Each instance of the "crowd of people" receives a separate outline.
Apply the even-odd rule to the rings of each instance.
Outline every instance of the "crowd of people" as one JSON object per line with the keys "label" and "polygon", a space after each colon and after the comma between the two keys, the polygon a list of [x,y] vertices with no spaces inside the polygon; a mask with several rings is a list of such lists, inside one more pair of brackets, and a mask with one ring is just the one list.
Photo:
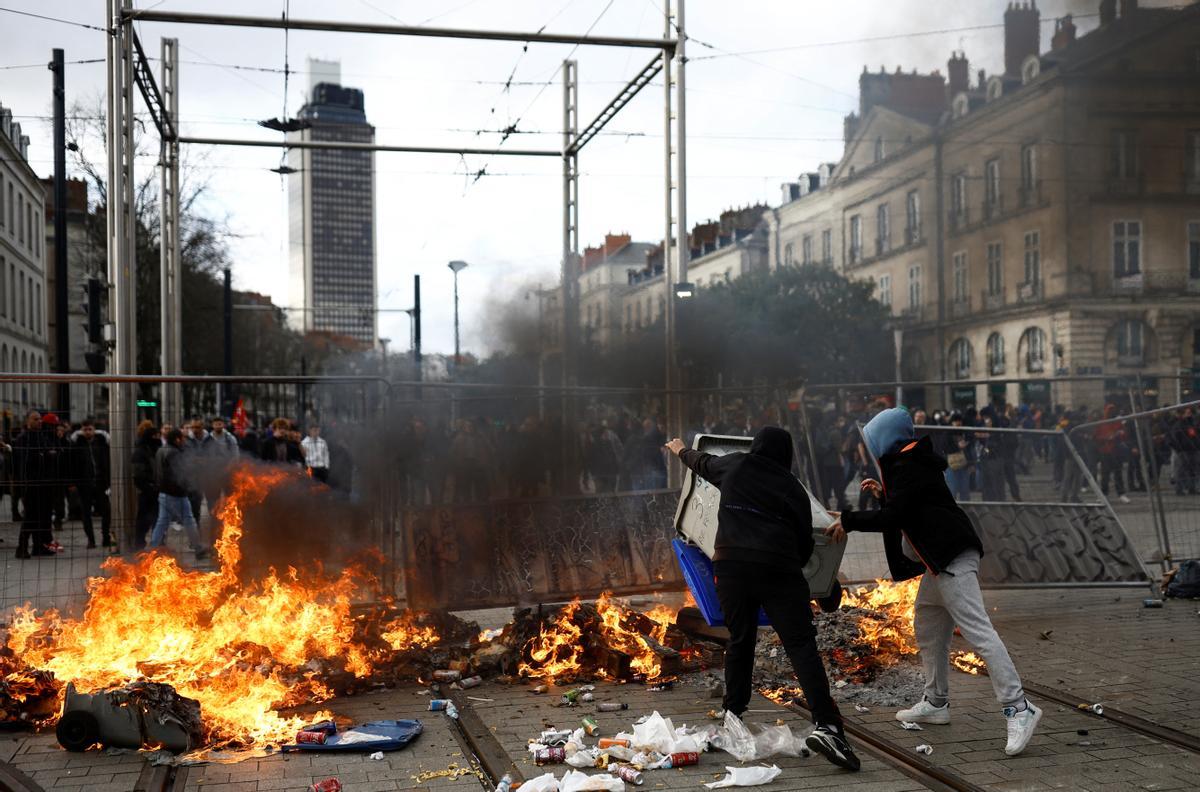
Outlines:
{"label": "crowd of people", "polygon": [[[134,550],[162,546],[171,523],[182,527],[198,560],[209,553],[200,536],[199,525],[204,508],[212,514],[228,488],[233,462],[251,458],[269,464],[290,465],[305,470],[336,493],[350,493],[354,462],[345,446],[324,438],[320,424],[310,423],[304,432],[291,419],[277,418],[261,434],[252,428],[235,435],[222,417],[196,418],[180,426],[143,420],[138,426],[130,458],[136,501]],[[66,521],[79,520],[89,549],[102,547],[118,553],[118,541],[112,530],[112,445],[109,432],[92,418],[70,425],[51,412],[28,411],[21,428],[0,444],[0,460],[7,485],[0,493],[10,496],[13,521],[20,525],[16,557],[20,559],[56,555],[66,548],[53,537]],[[97,519],[100,524],[100,543],[94,533]]]}
{"label": "crowd of people", "polygon": [[[1169,484],[1177,495],[1196,495],[1200,476],[1200,423],[1193,408],[1185,407],[1146,416],[1137,428],[1117,404],[1109,403],[1102,410],[1047,408],[1034,404],[988,405],[980,409],[912,411],[917,435],[929,434],[936,450],[948,460],[947,483],[958,501],[970,501],[977,492],[981,501],[1022,501],[1020,477],[1030,473],[1035,463],[1049,464],[1052,484],[1064,502],[1077,502],[1087,487],[1084,470],[1094,476],[1102,493],[1128,504],[1128,492],[1147,491],[1147,485]],[[873,468],[857,428],[888,405],[878,402],[855,414],[828,410],[813,421],[812,437],[816,472],[826,499],[833,495],[840,510],[848,507],[846,491],[851,482],[872,476]],[[1070,436],[1070,446],[1055,435],[992,430],[1059,430]],[[860,510],[869,496],[859,492]]]}

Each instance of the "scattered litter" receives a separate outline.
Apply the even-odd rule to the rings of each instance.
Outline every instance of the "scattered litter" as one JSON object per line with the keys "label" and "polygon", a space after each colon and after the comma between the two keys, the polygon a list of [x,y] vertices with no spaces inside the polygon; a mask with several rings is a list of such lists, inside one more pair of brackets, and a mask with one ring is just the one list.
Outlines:
{"label": "scattered litter", "polygon": [[595,695],[589,692],[586,692],[581,695],[579,699],[581,702],[588,703],[595,701]]}
{"label": "scattered litter", "polygon": [[920,754],[928,756],[932,754],[933,750],[932,746],[928,744],[920,744],[916,746],[915,751]]}
{"label": "scattered litter", "polygon": [[543,775],[526,781],[519,787],[524,792],[557,792],[559,789],[559,783],[553,773],[547,773]]}
{"label": "scattered litter", "polygon": [[479,697],[471,696],[466,697],[472,701],[488,703],[494,702],[494,699],[490,698]]}
{"label": "scattered litter", "polygon": [[1053,633],[1053,629],[1050,629],[1039,632],[1039,638],[1043,640],[1050,640]]}
{"label": "scattered litter", "polygon": [[548,690],[548,686],[545,684],[539,684],[531,689],[533,693],[538,694],[544,693]]}
{"label": "scattered litter", "polygon": [[1163,599],[1153,598],[1147,598],[1143,600],[1143,608],[1162,608],[1164,604]]}
{"label": "scattered litter", "polygon": [[451,687],[456,687],[456,689],[467,689],[475,687],[483,683],[482,677],[476,675],[462,680],[452,685]]}
{"label": "scattered litter", "polygon": [[776,658],[778,655],[778,647],[772,647],[769,652],[769,658]]}
{"label": "scattered litter", "polygon": [[308,788],[309,792],[342,792],[343,788],[339,780],[335,777],[331,777],[311,784]]}
{"label": "scattered litter", "polygon": [[1097,715],[1103,715],[1104,710],[1102,704],[1096,703],[1089,705],[1085,703],[1082,703],[1077,706],[1081,710],[1087,710]]}
{"label": "scattered litter", "polygon": [[1089,730],[1085,729],[1077,729],[1077,734],[1081,736],[1086,736],[1089,734]]}
{"label": "scattered litter", "polygon": [[726,712],[722,727],[718,730],[712,742],[714,746],[728,753],[741,762],[751,761],[756,758],[757,747],[755,738],[741,720],[731,712]]}
{"label": "scattered litter", "polygon": [[922,730],[922,727],[918,723],[914,722],[905,721],[901,721],[900,726],[905,730]]}
{"label": "scattered litter", "polygon": [[565,762],[567,757],[565,748],[560,746],[542,748],[534,752],[534,757],[535,764],[542,766],[548,764],[555,764]]}
{"label": "scattered litter", "polygon": [[859,713],[867,713],[872,712],[870,708],[864,705],[856,703],[854,706],[855,711]]}
{"label": "scattered litter", "polygon": [[835,684],[835,688],[840,689],[846,687],[848,684],[847,680],[841,679],[843,680],[838,680]]}
{"label": "scattered litter", "polygon": [[511,792],[513,780],[510,774],[505,774],[500,780],[496,787],[494,792]]}
{"label": "scattered litter", "polygon": [[624,782],[638,786],[644,785],[644,777],[643,773],[633,766],[625,764],[613,764],[609,766],[609,772],[617,777]]}
{"label": "scattered litter", "polygon": [[[419,783],[424,783],[439,778],[446,778],[451,780],[455,780],[463,776],[473,775],[483,781],[483,776],[479,770],[468,767],[461,767],[456,763],[450,763],[445,770],[429,771],[424,771],[414,776],[410,777]],[[342,789],[339,785],[338,790]]]}
{"label": "scattered litter", "polygon": [[675,680],[671,679],[667,679],[656,682],[658,683],[646,688],[648,692],[663,692],[673,689]]}
{"label": "scattered litter", "polygon": [[625,782],[621,779],[609,774],[588,775],[577,770],[571,770],[563,777],[558,787],[559,792],[624,792]]}
{"label": "scattered litter", "polygon": [[591,716],[587,716],[582,719],[582,725],[585,732],[588,736],[595,736],[599,728],[596,719]]}
{"label": "scattered litter", "polygon": [[449,707],[453,706],[453,702],[449,699],[431,699],[429,703],[429,711],[435,712],[447,710]]}
{"label": "scattered litter", "polygon": [[778,766],[773,766],[743,767],[726,767],[727,775],[721,780],[704,784],[704,786],[710,789],[729,787],[745,787],[763,785],[771,782],[783,772]]}
{"label": "scattered litter", "polygon": [[631,740],[626,738],[600,738],[597,743],[597,747],[601,749],[607,749],[618,746],[627,748],[631,747]]}
{"label": "scattered litter", "polygon": [[432,677],[435,681],[442,682],[454,682],[461,679],[461,672],[453,669],[440,669],[433,671]]}
{"label": "scattered litter", "polygon": [[620,702],[602,702],[597,705],[597,710],[601,712],[614,712],[628,709],[628,704]]}
{"label": "scattered litter", "polygon": [[667,769],[695,765],[699,764],[699,752],[679,752],[673,753],[666,757],[661,767]]}
{"label": "scattered litter", "polygon": [[[384,751],[397,750],[406,746],[422,733],[424,725],[418,720],[386,720],[355,725],[337,733],[323,732],[307,732],[326,734],[326,739],[322,742],[299,742],[293,744],[280,746],[281,752],[302,751],[354,751],[372,753],[378,750]],[[315,724],[316,728],[324,728],[324,724]]]}
{"label": "scattered litter", "polygon": [[778,755],[807,758],[811,753],[804,743],[803,738],[793,734],[788,726],[782,723],[778,723],[774,726],[756,726],[760,732],[755,736],[755,754],[754,759],[765,759],[772,756]]}

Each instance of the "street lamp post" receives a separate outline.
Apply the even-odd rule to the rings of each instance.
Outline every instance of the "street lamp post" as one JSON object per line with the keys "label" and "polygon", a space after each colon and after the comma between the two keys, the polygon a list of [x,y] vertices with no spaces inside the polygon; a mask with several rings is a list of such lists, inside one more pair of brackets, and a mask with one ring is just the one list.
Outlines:
{"label": "street lamp post", "polygon": [[459,320],[458,274],[458,273],[469,265],[467,262],[459,260],[449,262],[448,266],[454,274],[454,339],[455,343],[454,354],[454,361],[456,368],[460,364],[461,360]]}

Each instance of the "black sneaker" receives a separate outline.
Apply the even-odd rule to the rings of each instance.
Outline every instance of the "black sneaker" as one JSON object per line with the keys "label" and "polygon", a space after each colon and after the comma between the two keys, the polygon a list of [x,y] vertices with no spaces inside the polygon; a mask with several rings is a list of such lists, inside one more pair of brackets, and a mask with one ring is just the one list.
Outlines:
{"label": "black sneaker", "polygon": [[822,755],[832,763],[845,769],[857,772],[860,768],[860,761],[841,732],[840,728],[834,726],[818,725],[806,739],[805,744],[809,749]]}

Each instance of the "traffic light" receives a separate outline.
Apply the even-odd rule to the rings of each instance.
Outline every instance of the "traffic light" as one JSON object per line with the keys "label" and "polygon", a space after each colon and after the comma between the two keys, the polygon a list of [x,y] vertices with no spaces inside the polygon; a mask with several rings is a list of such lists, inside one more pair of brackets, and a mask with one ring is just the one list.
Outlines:
{"label": "traffic light", "polygon": [[85,289],[87,298],[86,309],[87,320],[86,325],[86,332],[88,341],[93,344],[98,344],[103,341],[102,322],[102,315],[103,285],[99,279],[94,277],[88,279]]}

